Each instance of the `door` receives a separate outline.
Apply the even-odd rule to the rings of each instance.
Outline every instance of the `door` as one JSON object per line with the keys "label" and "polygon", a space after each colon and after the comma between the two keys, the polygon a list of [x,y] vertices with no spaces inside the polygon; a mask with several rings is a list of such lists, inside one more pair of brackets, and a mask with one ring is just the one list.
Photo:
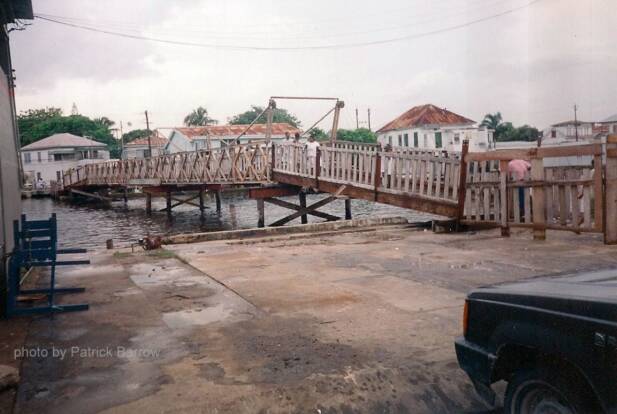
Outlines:
{"label": "door", "polygon": [[440,132],[435,132],[435,147],[438,148],[442,148],[442,133]]}
{"label": "door", "polygon": [[414,132],[413,139],[413,144],[414,148],[417,148],[418,146],[418,133],[416,132]]}

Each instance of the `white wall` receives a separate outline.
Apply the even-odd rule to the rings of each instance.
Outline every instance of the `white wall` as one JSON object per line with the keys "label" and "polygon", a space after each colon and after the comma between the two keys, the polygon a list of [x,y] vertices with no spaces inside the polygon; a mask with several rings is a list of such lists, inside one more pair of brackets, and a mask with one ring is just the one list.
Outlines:
{"label": "white wall", "polygon": [[[97,149],[98,154],[98,158],[79,159],[58,161],[53,160],[54,149],[48,149],[39,151],[22,151],[21,155],[23,166],[25,176],[36,180],[39,172],[41,177],[48,185],[51,180],[57,181],[57,171],[61,172],[79,166],[93,163],[102,162],[109,159],[109,151],[100,149]],[[30,162],[26,162],[27,158],[26,154],[30,154]],[[40,162],[39,160],[40,153]]]}
{"label": "white wall", "polygon": [[[384,146],[390,143],[393,147],[414,148],[414,134],[417,135],[417,148],[430,150],[439,149],[449,151],[461,151],[463,139],[469,139],[469,152],[480,152],[487,151],[492,146],[493,136],[493,132],[489,130],[472,127],[443,127],[439,128],[416,128],[386,132],[378,134],[378,142]],[[436,139],[437,133],[441,133],[441,147],[437,147]]]}
{"label": "white wall", "polygon": [[[146,158],[144,156],[148,149],[148,145],[135,145],[131,146],[125,146],[122,157],[125,159]],[[157,156],[164,154],[164,147],[158,147],[154,146],[152,149],[152,156],[156,157]]]}

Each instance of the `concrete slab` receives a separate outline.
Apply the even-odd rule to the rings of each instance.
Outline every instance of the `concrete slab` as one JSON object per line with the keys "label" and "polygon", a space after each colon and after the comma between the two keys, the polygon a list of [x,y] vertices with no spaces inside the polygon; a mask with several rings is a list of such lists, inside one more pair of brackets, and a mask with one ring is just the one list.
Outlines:
{"label": "concrete slab", "polygon": [[169,246],[167,252],[125,254],[96,253],[91,268],[70,271],[70,283],[87,286],[88,292],[65,299],[91,302],[91,311],[34,319],[25,345],[30,349],[56,350],[56,356],[24,356],[16,412],[85,413],[185,412],[194,413],[365,413],[487,413],[455,359],[453,339],[460,334],[462,306],[466,292],[476,286],[522,279],[550,273],[617,266],[617,250],[602,244],[598,236],[549,232],[547,242],[532,242],[530,232],[521,231],[504,240],[496,231],[461,234],[442,234],[393,227],[359,232],[240,240],[224,240]]}

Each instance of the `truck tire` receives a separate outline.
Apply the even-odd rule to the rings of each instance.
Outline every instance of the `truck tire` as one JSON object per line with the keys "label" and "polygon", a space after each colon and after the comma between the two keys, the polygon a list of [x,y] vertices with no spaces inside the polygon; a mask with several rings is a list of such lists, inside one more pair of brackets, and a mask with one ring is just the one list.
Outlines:
{"label": "truck tire", "polygon": [[516,372],[508,383],[504,400],[504,414],[539,414],[543,413],[576,414],[585,414],[597,412],[592,401],[585,392],[585,387],[563,378],[565,374],[556,370],[542,369],[523,369]]}

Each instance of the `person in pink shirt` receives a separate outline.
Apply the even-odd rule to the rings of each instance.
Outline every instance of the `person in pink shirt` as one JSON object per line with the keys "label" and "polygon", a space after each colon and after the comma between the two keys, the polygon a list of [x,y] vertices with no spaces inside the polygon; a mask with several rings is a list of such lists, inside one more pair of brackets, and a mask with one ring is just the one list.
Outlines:
{"label": "person in pink shirt", "polygon": [[[531,169],[531,165],[528,161],[520,159],[515,159],[508,162],[508,172],[512,177],[513,181],[523,181],[527,172]],[[519,206],[520,216],[524,216],[524,187],[518,187],[519,197]]]}

